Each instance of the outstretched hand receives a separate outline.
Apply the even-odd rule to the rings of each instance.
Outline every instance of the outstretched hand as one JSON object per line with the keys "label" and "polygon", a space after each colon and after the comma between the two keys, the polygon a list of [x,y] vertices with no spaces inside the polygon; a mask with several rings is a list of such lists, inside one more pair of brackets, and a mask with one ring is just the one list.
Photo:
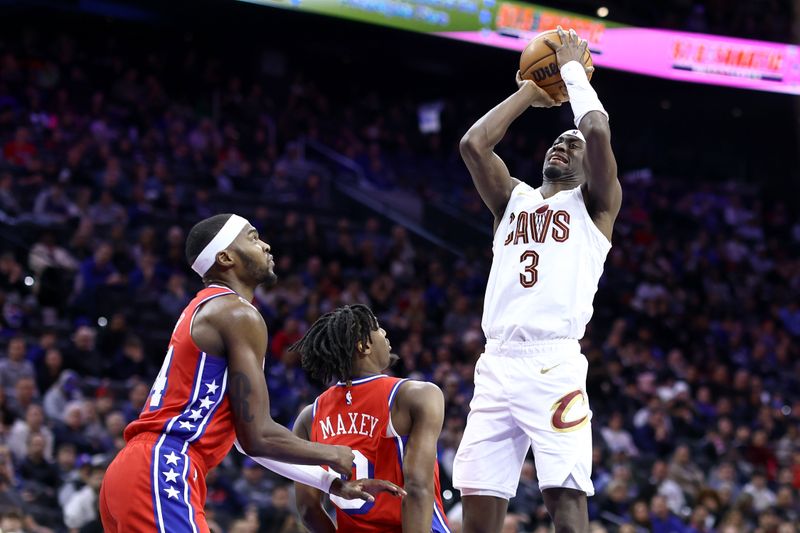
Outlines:
{"label": "outstretched hand", "polygon": [[523,79],[521,77],[520,71],[517,71],[516,76],[516,82],[519,89],[528,91],[530,95],[530,105],[533,107],[542,108],[546,108],[560,105],[560,102],[555,101],[548,93],[531,80]]}
{"label": "outstretched hand", "polygon": [[[570,29],[568,33],[564,31],[562,27],[558,26],[556,30],[562,44],[557,44],[545,37],[544,42],[555,52],[558,67],[560,68],[567,63],[571,61],[576,61],[583,65],[583,58],[588,47],[588,41],[584,39],[580,39],[574,29]],[[586,71],[587,75],[594,71],[594,67],[584,67]]]}
{"label": "outstretched hand", "polygon": [[360,499],[368,501],[374,501],[376,495],[382,492],[386,492],[395,496],[405,496],[406,492],[400,487],[388,481],[377,479],[372,479],[367,478],[363,479],[348,481],[343,481],[335,480],[330,490],[330,493],[345,499]]}

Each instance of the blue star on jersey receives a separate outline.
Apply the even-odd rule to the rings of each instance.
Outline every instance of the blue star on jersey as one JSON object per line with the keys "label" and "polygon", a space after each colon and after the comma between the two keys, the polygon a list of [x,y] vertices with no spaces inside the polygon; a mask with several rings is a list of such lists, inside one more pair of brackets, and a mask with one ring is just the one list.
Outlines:
{"label": "blue star on jersey", "polygon": [[222,403],[227,375],[227,366],[225,360],[207,356],[204,352],[198,363],[191,394],[185,407],[181,413],[169,421],[166,426],[166,433],[172,436],[178,437],[188,442],[194,441],[201,437],[218,406]]}

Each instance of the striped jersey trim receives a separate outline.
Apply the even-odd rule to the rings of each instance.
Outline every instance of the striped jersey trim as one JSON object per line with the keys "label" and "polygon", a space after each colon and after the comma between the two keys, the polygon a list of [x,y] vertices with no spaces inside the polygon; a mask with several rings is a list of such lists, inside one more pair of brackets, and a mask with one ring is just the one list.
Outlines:
{"label": "striped jersey trim", "polygon": [[[358,385],[372,381],[378,379],[390,377],[381,373],[377,375],[371,376],[354,380],[351,381],[351,385]],[[336,383],[336,386],[345,386],[348,384],[345,382],[340,382],[342,381]]]}

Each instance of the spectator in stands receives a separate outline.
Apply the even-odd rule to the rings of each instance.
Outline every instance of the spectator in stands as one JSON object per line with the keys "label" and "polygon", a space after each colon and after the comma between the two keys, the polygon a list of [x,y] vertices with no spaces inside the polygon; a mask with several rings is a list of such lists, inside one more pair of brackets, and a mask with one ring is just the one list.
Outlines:
{"label": "spectator in stands", "polygon": [[[0,531],[11,533],[22,533],[25,531],[24,526],[24,517],[20,508],[16,506],[5,506],[5,504],[0,512]],[[0,492],[7,486],[0,480]]]}
{"label": "spectator in stands", "polygon": [[649,509],[647,502],[643,500],[639,500],[633,503],[630,519],[631,523],[638,528],[642,528],[647,531],[653,531]]}
{"label": "spectator in stands", "polygon": [[53,269],[69,271],[76,271],[79,265],[76,260],[67,249],[57,243],[55,233],[51,231],[44,231],[40,238],[31,248],[28,257],[28,265],[34,274],[42,276],[47,269]]}
{"label": "spectator in stands", "polygon": [[51,226],[62,225],[77,218],[80,214],[78,208],[68,197],[63,185],[59,183],[53,183],[45,189],[37,196],[33,210],[34,220],[38,223],[44,226]]}
{"label": "spectator in stands", "polygon": [[621,413],[617,411],[612,413],[607,426],[601,429],[601,433],[604,441],[610,452],[615,454],[619,453],[623,453],[631,457],[638,456],[638,451],[629,432],[623,428],[623,418]]}
{"label": "spectator in stands", "polygon": [[272,491],[275,486],[275,481],[271,478],[267,472],[256,463],[248,458],[243,462],[242,477],[234,482],[233,488],[242,499],[244,506],[253,506],[262,511],[268,509],[271,503]]}
{"label": "spectator in stands", "polygon": [[24,418],[26,412],[29,406],[36,402],[39,396],[35,381],[32,377],[23,376],[19,378],[14,387],[13,392],[13,397],[9,399],[9,409],[16,418]]}
{"label": "spectator in stands", "polygon": [[287,347],[299,340],[302,336],[300,329],[300,320],[291,317],[286,319],[284,326],[275,333],[272,338],[271,349],[272,356],[280,360],[283,356]]}
{"label": "spectator in stands", "polygon": [[97,505],[103,477],[107,466],[101,458],[93,459],[85,480],[85,486],[74,493],[66,502],[64,506],[64,523],[71,530],[79,530],[83,532],[102,532]]}
{"label": "spectator in stands", "polygon": [[104,189],[101,193],[97,203],[90,208],[88,215],[95,225],[100,234],[106,234],[110,229],[112,225],[119,224],[125,224],[127,219],[127,214],[125,210],[119,203],[115,202],[112,192],[108,189]]}
{"label": "spectator in stands", "polygon": [[682,532],[686,529],[684,523],[674,514],[670,510],[667,506],[666,500],[663,496],[657,495],[651,499],[650,506],[650,515],[651,531],[654,533],[663,533]]}
{"label": "spectator in stands", "polygon": [[106,437],[101,444],[101,452],[114,455],[124,446],[125,442],[123,437],[123,433],[126,426],[126,421],[122,412],[118,411],[112,411],[106,415],[105,421]]}
{"label": "spectator in stands", "polygon": [[656,460],[653,464],[651,470],[651,474],[647,481],[641,489],[642,496],[646,497],[652,501],[652,497],[656,495],[663,496],[670,511],[676,514],[681,513],[686,504],[686,498],[679,484],[668,476],[668,468],[666,463],[661,460]]}
{"label": "spectator in stands", "polygon": [[181,273],[172,273],[167,281],[165,290],[159,299],[159,306],[164,315],[170,317],[176,317],[180,316],[181,310],[186,307],[191,298],[191,296],[187,289],[187,278]]}
{"label": "spectator in stands", "polygon": [[0,387],[0,435],[4,434],[6,429],[12,425],[15,421],[16,417],[14,412],[9,404],[8,399],[3,389]]}
{"label": "spectator in stands", "polygon": [[753,497],[753,507],[755,511],[761,513],[774,506],[777,500],[775,493],[768,487],[766,474],[762,471],[757,471],[752,475],[752,480],[743,486],[742,493]]}
{"label": "spectator in stands", "polygon": [[257,530],[267,533],[280,533],[300,529],[299,522],[290,503],[291,503],[289,486],[286,484],[278,484],[272,490],[267,508],[259,509],[258,517],[259,529]]}
{"label": "spectator in stands", "polygon": [[530,516],[536,513],[542,507],[544,503],[536,476],[535,464],[531,461],[524,461],[522,468],[520,482],[516,495],[509,503],[509,512],[513,514],[526,515]]}
{"label": "spectator in stands", "polygon": [[668,476],[677,483],[688,497],[693,499],[703,485],[704,481],[704,475],[697,465],[692,462],[688,445],[681,445],[676,448],[668,468]]}
{"label": "spectator in stands", "polygon": [[41,358],[37,363],[36,376],[36,382],[38,390],[43,391],[48,391],[58,380],[64,369],[64,361],[62,353],[58,348],[53,347],[47,349]]}
{"label": "spectator in stands", "polygon": [[129,335],[125,341],[110,370],[107,374],[111,377],[120,380],[136,377],[146,380],[151,379],[155,374],[152,364],[145,356],[143,343],[139,337],[134,335]]}
{"label": "spectator in stands", "polygon": [[84,432],[86,424],[84,418],[84,400],[75,400],[68,403],[64,409],[63,422],[56,425],[54,432],[56,446],[59,447],[64,444],[72,444],[79,453],[90,454],[94,452],[93,448],[88,436]]}
{"label": "spectator in stands", "polygon": [[0,359],[0,385],[11,398],[15,398],[15,386],[21,378],[35,378],[35,371],[33,365],[25,358],[27,349],[24,337],[20,336],[15,336],[9,341],[5,359]]}
{"label": "spectator in stands", "polygon": [[24,460],[20,463],[18,472],[22,481],[21,486],[22,493],[28,510],[36,522],[49,527],[60,527],[62,515],[61,509],[58,505],[56,489],[59,483],[58,471],[55,465],[45,457],[45,440],[41,434],[31,434],[28,440],[28,452]]}
{"label": "spectator in stands", "polygon": [[65,370],[60,373],[57,381],[46,391],[43,404],[45,413],[48,418],[53,421],[62,421],[66,407],[69,402],[82,399],[83,395],[80,389],[81,380],[79,376],[75,371],[69,370]]}
{"label": "spectator in stands", "polygon": [[137,418],[142,410],[150,392],[150,387],[138,378],[135,377],[126,381],[127,385],[128,395],[127,401],[122,404],[121,409],[125,416],[127,421],[129,422]]}
{"label": "spectator in stands", "polygon": [[80,376],[102,376],[110,363],[109,357],[99,353],[96,349],[96,330],[86,325],[81,325],[75,331],[72,337],[72,343],[65,351],[68,368],[75,370]]}
{"label": "spectator in stands", "polygon": [[13,139],[6,143],[3,148],[3,157],[12,164],[18,166],[24,166],[28,164],[32,158],[37,154],[38,150],[36,146],[31,142],[31,136],[29,128],[22,126],[17,128]]}
{"label": "spectator in stands", "polygon": [[33,403],[27,407],[24,419],[17,419],[12,426],[7,439],[7,445],[13,456],[16,461],[22,461],[27,455],[29,446],[28,444],[31,437],[37,435],[41,437],[43,441],[43,458],[49,461],[53,459],[54,443],[54,435],[50,428],[45,425],[45,416],[44,411],[40,405]]}

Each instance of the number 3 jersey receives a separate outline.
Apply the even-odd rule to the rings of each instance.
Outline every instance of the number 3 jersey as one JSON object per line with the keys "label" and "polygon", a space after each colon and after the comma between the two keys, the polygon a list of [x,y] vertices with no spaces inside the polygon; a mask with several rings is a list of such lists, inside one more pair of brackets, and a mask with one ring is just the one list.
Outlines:
{"label": "number 3 jersey", "polygon": [[[352,381],[350,388],[341,382],[331,387],[317,398],[313,407],[312,441],[326,444],[350,446],[355,454],[353,479],[370,478],[388,480],[402,487],[404,483],[403,470],[404,450],[407,438],[396,434],[390,420],[391,409],[399,387],[405,380],[382,375],[377,375]],[[337,531],[346,533],[367,532],[402,532],[401,504],[403,499],[381,492],[372,503],[361,500],[345,500],[331,495],[331,501],[336,505]],[[437,462],[432,473],[434,480],[434,505],[431,532],[449,533],[440,495],[439,471]]]}
{"label": "number 3 jersey", "polygon": [[561,339],[581,339],[593,312],[592,304],[606,257],[611,245],[592,220],[585,205],[581,187],[562,191],[545,200],[539,190],[520,182],[513,190],[502,220],[498,224],[493,241],[493,260],[485,295],[482,325],[486,339],[518,342]]}

